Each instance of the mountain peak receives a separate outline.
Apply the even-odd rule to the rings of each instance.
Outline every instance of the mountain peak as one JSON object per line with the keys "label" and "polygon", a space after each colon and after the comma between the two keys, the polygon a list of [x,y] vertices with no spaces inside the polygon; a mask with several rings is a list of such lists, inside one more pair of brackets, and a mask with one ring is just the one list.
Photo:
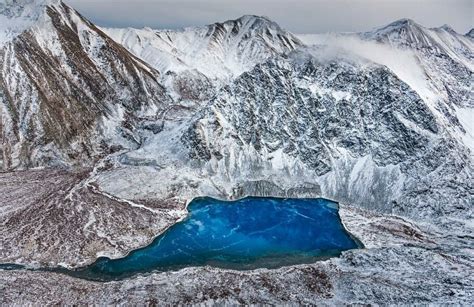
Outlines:
{"label": "mountain peak", "polygon": [[445,24],[440,27],[438,28],[445,30],[453,30],[451,26],[447,24]]}
{"label": "mountain peak", "polygon": [[218,26],[220,25],[233,27],[236,31],[238,29],[257,30],[255,31],[266,29],[273,29],[279,31],[284,31],[277,23],[273,21],[269,18],[265,16],[251,15],[244,15],[236,19],[220,22],[213,24]]}
{"label": "mountain peak", "polygon": [[450,33],[454,34],[458,34],[457,33],[450,25],[446,24],[445,24],[440,27],[434,29],[437,30],[443,30]]}
{"label": "mountain peak", "polygon": [[402,18],[391,23],[385,26],[380,27],[368,32],[362,33],[362,37],[366,38],[373,39],[380,41],[391,40],[397,37],[401,38],[402,37],[411,39],[411,38],[419,36],[421,32],[423,32],[425,28],[417,23],[411,19],[407,18]]}
{"label": "mountain peak", "polygon": [[57,5],[61,3],[61,0],[3,0],[0,4],[0,15],[5,16],[9,18],[13,18],[24,17],[22,18],[31,17],[35,17],[43,12],[45,7],[52,5]]}
{"label": "mountain peak", "polygon": [[408,18],[403,18],[398,20],[397,20],[387,25],[380,28],[376,29],[376,32],[389,32],[404,28],[404,29],[411,28],[422,28],[422,26],[417,23],[413,20]]}
{"label": "mountain peak", "polygon": [[389,24],[390,25],[415,25],[417,24],[413,19],[407,18],[401,18]]}
{"label": "mountain peak", "polygon": [[60,4],[62,0],[3,0],[0,4],[0,46],[9,41],[44,18],[46,10],[46,7]]}
{"label": "mountain peak", "polygon": [[465,36],[472,38],[474,38],[474,29],[473,27],[470,31],[465,34]]}
{"label": "mountain peak", "polygon": [[267,17],[254,15],[244,15],[239,18],[234,20],[228,20],[224,22],[218,22],[205,27],[206,32],[206,36],[210,38],[210,43],[218,46],[222,46],[222,44],[228,44],[235,45],[250,40],[261,40],[260,44],[265,45],[271,42],[281,45],[284,49],[289,49],[291,50],[302,43],[292,34],[281,28],[278,24]]}
{"label": "mountain peak", "polygon": [[270,17],[264,16],[255,15],[249,14],[245,14],[247,15],[244,15],[235,20],[236,21],[246,22],[251,21],[258,21],[272,23],[276,23],[269,18]]}

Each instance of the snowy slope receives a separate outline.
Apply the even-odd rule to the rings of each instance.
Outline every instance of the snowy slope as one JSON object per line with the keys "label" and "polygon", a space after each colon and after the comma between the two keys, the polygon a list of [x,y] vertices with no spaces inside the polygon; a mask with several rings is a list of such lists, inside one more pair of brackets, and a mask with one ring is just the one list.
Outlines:
{"label": "snowy slope", "polygon": [[45,16],[43,13],[47,6],[52,5],[59,5],[60,0],[3,0],[0,4],[0,46],[13,39],[27,29],[42,22],[46,22]]}
{"label": "snowy slope", "polygon": [[104,29],[105,32],[132,52],[163,73],[170,71],[179,72],[186,69],[195,69],[212,79],[228,79],[249,70],[255,65],[262,62],[272,56],[293,50],[301,45],[300,41],[290,33],[282,29],[274,22],[264,17],[247,15],[237,19],[201,27],[187,28],[179,31],[143,29]]}
{"label": "snowy slope", "polygon": [[[48,165],[92,164],[96,156],[113,144],[136,145],[137,141],[133,134],[135,117],[140,113],[153,115],[168,98],[158,81],[159,73],[134,56],[71,8],[61,2],[29,1],[10,1],[2,5],[3,18],[8,18],[8,22],[2,26],[8,40],[0,50],[0,111],[0,132],[2,136],[1,165],[7,169],[20,167],[25,168]],[[22,24],[13,31],[11,25]],[[108,142],[100,145],[103,140]]]}

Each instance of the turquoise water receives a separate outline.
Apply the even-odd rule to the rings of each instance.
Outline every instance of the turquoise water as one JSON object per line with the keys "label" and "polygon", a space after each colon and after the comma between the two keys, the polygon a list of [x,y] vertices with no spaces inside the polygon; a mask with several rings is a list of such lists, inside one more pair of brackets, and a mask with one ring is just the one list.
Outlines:
{"label": "turquoise water", "polygon": [[211,265],[217,267],[242,270],[260,268],[275,268],[287,265],[313,262],[319,259],[338,256],[341,251],[358,248],[359,245],[344,228],[339,217],[337,203],[322,199],[301,199],[247,198],[231,202],[222,201],[206,197],[193,200],[188,207],[189,213],[186,219],[173,226],[157,238],[147,247],[133,251],[126,257],[114,260],[102,257],[90,266],[80,270],[66,272],[71,275],[94,280],[110,280],[124,278],[140,273],[155,271],[166,271],[191,266]]}

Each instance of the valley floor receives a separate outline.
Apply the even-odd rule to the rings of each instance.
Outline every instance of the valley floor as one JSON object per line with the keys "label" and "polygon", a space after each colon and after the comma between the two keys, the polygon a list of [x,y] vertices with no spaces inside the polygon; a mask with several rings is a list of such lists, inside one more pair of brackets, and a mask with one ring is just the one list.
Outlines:
{"label": "valley floor", "polygon": [[[347,229],[364,243],[365,249],[344,252],[341,257],[306,265],[291,266],[275,270],[233,271],[209,267],[187,268],[176,272],[152,273],[124,280],[104,283],[91,282],[56,273],[20,270],[0,271],[0,304],[98,304],[227,303],[263,303],[278,304],[290,302],[310,304],[383,303],[471,303],[474,296],[474,265],[472,248],[473,230],[469,224],[452,223],[452,229],[439,228],[432,224],[418,224],[396,216],[384,215],[342,204],[340,214]],[[103,192],[87,178],[94,177],[94,171],[82,170],[75,172],[39,170],[33,171],[0,174],[0,194],[8,196],[1,203],[1,263],[14,262],[26,264],[78,266],[93,262],[99,254],[117,258],[136,248],[145,245],[156,236],[185,215],[184,203],[175,199],[158,203],[148,202],[138,203],[121,200]]]}

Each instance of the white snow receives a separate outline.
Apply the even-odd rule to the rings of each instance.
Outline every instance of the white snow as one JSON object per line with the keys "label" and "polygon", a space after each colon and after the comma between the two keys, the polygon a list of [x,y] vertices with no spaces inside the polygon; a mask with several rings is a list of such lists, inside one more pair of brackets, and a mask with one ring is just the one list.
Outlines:
{"label": "white snow", "polygon": [[0,46],[4,45],[26,30],[32,27],[38,23],[46,20],[47,17],[45,11],[46,6],[55,5],[59,4],[61,0],[2,0],[0,3]]}
{"label": "white snow", "polygon": [[[257,64],[276,54],[292,50],[296,47],[293,41],[294,37],[289,33],[281,29],[274,23],[263,17],[251,16],[244,16],[237,20],[225,22],[219,25],[223,27],[223,32],[215,25],[200,27],[191,27],[176,31],[168,30],[154,30],[149,28],[137,29],[129,28],[125,29],[103,28],[102,30],[116,41],[122,44],[134,54],[162,73],[170,71],[177,72],[195,69],[209,78],[226,81],[251,69]],[[291,44],[279,39],[284,36]],[[234,26],[238,27],[238,32],[233,32]]]}
{"label": "white snow", "polygon": [[466,131],[466,133],[463,133],[462,136],[463,143],[471,150],[471,156],[474,160],[474,108],[456,108],[456,113],[459,120]]}
{"label": "white snow", "polygon": [[437,93],[434,92],[427,81],[427,77],[420,64],[414,52],[410,50],[404,50],[374,42],[364,41],[354,36],[331,34],[321,34],[317,35],[300,35],[299,38],[304,42],[310,45],[317,45],[321,44],[351,54],[351,53],[368,60],[387,67],[419,94],[422,99],[428,102],[434,102],[437,98]]}

